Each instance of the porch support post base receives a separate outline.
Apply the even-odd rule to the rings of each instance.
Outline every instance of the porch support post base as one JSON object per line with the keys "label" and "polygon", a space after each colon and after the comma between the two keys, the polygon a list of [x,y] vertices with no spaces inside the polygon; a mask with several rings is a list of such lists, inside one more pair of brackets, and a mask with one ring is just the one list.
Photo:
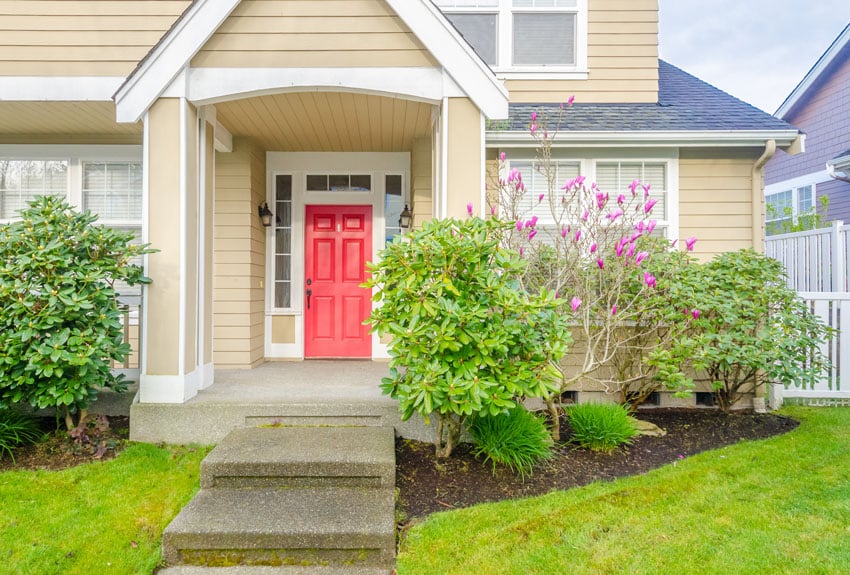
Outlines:
{"label": "porch support post base", "polygon": [[200,382],[199,389],[206,389],[213,385],[214,381],[214,364],[211,362],[204,365],[200,368],[202,372],[202,377]]}
{"label": "porch support post base", "polygon": [[142,374],[140,378],[140,384],[139,399],[140,403],[184,403],[196,395],[200,387],[202,377],[202,369],[197,369],[191,373],[183,375],[156,375]]}

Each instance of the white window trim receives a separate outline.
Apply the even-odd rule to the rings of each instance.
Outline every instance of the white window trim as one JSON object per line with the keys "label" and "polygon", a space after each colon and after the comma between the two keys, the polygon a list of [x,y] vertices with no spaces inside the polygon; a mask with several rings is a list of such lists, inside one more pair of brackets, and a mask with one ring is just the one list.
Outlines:
{"label": "white window trim", "polygon": [[[45,160],[68,161],[66,200],[77,209],[82,209],[82,162],[142,162],[142,146],[134,145],[97,145],[9,144],[0,144],[0,160]],[[137,220],[108,220],[108,225],[116,227],[129,226],[144,226],[144,219]],[[0,223],[7,223],[15,219],[0,219]]]}
{"label": "white window trim", "polygon": [[[589,71],[588,66],[588,0],[576,0],[576,8],[514,8],[511,0],[499,0],[499,7],[439,7],[446,14],[497,14],[497,64],[491,67],[499,79],[587,79]],[[513,52],[513,13],[576,13],[576,31],[575,64],[571,66],[556,65],[522,66],[511,65]]]}
{"label": "white window trim", "polygon": [[[792,224],[796,224],[800,216],[806,214],[810,214],[816,209],[817,203],[817,184],[814,182],[797,185],[792,187],[790,186],[780,190],[774,190],[765,194],[765,224],[786,220],[788,216],[777,217],[770,219],[767,210],[768,198],[791,191]],[[799,193],[801,188],[811,187],[811,201],[809,207],[805,212],[801,212],[799,208]]]}
{"label": "white window trim", "polygon": [[[588,185],[597,179],[596,168],[597,162],[632,162],[665,163],[667,178],[667,219],[655,218],[659,226],[665,226],[667,230],[667,238],[672,241],[679,239],[680,229],[680,220],[679,165],[677,149],[660,149],[651,151],[618,149],[614,150],[595,150],[592,155],[575,150],[552,148],[552,162],[580,162],[580,173],[586,177]],[[507,156],[506,169],[510,170],[510,161],[532,162],[538,159],[533,155],[529,155],[529,150],[524,148],[503,149]],[[501,177],[506,178],[508,173],[504,173]],[[556,183],[558,187],[564,183]]]}

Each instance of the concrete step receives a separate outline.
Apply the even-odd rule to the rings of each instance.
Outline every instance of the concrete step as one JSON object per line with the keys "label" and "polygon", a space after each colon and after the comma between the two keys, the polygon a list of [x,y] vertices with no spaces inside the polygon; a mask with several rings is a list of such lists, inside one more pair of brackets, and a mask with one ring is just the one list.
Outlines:
{"label": "concrete step", "polygon": [[309,567],[295,566],[272,567],[268,566],[242,566],[220,567],[186,566],[175,566],[156,571],[156,575],[391,575],[392,570],[387,568],[352,566],[331,567],[327,566],[313,566]]}
{"label": "concrete step", "polygon": [[355,566],[392,568],[395,543],[393,489],[325,487],[320,488],[264,489],[202,489],[163,532],[163,556],[168,565],[227,566],[231,565],[272,566],[323,566],[340,567]]}
{"label": "concrete step", "polygon": [[220,442],[201,464],[201,488],[207,489],[215,487],[242,488],[346,486],[351,487],[393,487],[395,482],[394,432],[392,428],[372,427],[271,427],[236,429]]}

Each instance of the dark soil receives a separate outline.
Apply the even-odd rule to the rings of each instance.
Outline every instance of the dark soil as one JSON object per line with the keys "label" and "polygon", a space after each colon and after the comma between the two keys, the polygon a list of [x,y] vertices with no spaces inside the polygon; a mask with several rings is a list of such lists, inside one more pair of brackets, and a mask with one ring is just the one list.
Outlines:
{"label": "dark soil", "polygon": [[35,444],[23,446],[14,449],[14,463],[7,453],[0,458],[0,472],[14,470],[60,470],[92,461],[113,459],[125,446],[129,436],[129,417],[110,417],[105,420],[93,418],[89,422],[84,436],[77,439],[71,437],[64,427],[64,421],[60,421],[61,428],[57,429],[57,420],[53,418],[41,418],[40,424],[45,433],[45,440]]}
{"label": "dark soil", "polygon": [[639,474],[700,452],[725,446],[744,440],[762,439],[787,432],[797,427],[798,422],[787,417],[749,413],[724,414],[711,410],[652,409],[639,411],[637,418],[654,423],[668,432],[664,437],[637,436],[631,445],[622,447],[610,454],[592,452],[569,443],[569,423],[562,419],[561,426],[564,442],[556,445],[552,458],[540,464],[531,476],[523,481],[504,468],[493,470],[492,465],[474,458],[470,444],[459,445],[450,459],[436,460],[432,444],[397,439],[397,483],[401,512],[410,520],[438,511],[469,506],[479,503],[541,494],[554,490],[566,489],[598,481]]}

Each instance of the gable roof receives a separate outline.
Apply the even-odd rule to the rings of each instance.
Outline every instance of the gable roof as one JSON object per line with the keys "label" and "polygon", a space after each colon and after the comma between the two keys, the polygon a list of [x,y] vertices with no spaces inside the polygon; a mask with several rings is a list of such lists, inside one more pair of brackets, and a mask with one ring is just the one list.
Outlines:
{"label": "gable roof", "polygon": [[[241,0],[194,0],[191,4],[165,35],[148,53],[113,96],[116,106],[116,116],[119,122],[136,122],[169,86],[236,7]],[[492,71],[463,39],[456,29],[430,0],[384,0],[419,39],[431,54],[449,74],[457,85],[490,118],[501,118],[507,115],[508,92]]]}
{"label": "gable roof", "polygon": [[785,118],[801,101],[809,90],[817,83],[823,73],[828,70],[832,64],[840,58],[845,47],[850,46],[850,24],[848,24],[836,38],[799,83],[775,112],[776,117]]}
{"label": "gable roof", "polygon": [[[788,123],[736,98],[664,61],[659,59],[659,103],[652,104],[575,104],[564,112],[558,126],[551,126],[567,139],[581,138],[580,133],[595,134],[601,139],[620,133],[624,138],[639,139],[681,138],[699,144],[693,133],[700,133],[709,141],[737,142],[741,145],[766,139],[795,140],[799,131]],[[527,132],[532,112],[545,113],[552,122],[559,114],[560,104],[511,104],[509,121],[492,128],[492,131]]]}

